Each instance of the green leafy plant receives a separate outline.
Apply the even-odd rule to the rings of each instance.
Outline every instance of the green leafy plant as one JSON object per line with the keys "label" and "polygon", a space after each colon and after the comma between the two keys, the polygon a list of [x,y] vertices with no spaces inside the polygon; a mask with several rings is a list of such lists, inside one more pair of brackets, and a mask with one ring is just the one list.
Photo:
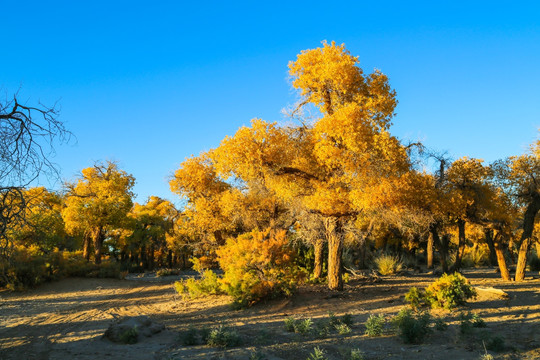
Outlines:
{"label": "green leafy plant", "polygon": [[318,347],[315,347],[312,353],[310,353],[309,358],[308,356],[307,360],[326,360],[325,353],[323,350]]}
{"label": "green leafy plant", "polygon": [[467,300],[476,296],[476,292],[465,277],[457,272],[451,275],[443,274],[443,276],[430,285],[425,292],[425,296],[426,302],[430,304],[433,308],[439,308],[452,309],[458,306],[465,304]]}
{"label": "green leafy plant", "polygon": [[393,275],[397,273],[402,269],[403,265],[402,260],[397,256],[392,255],[384,253],[382,253],[374,259],[374,261],[377,271],[382,275]]}
{"label": "green leafy plant", "polygon": [[359,349],[351,349],[350,352],[346,358],[349,360],[365,360],[365,354]]}
{"label": "green leafy plant", "polygon": [[197,329],[190,327],[185,333],[181,335],[181,343],[185,346],[189,346],[198,345],[199,343],[199,335]]}
{"label": "green leafy plant", "polygon": [[313,322],[311,318],[306,318],[295,323],[295,332],[298,333],[302,334],[306,334],[313,330]]}
{"label": "green leafy plant", "polygon": [[373,337],[382,336],[384,333],[384,329],[386,324],[386,320],[384,316],[385,315],[380,314],[377,316],[371,314],[365,324],[366,329],[365,334],[371,337]]}
{"label": "green leafy plant", "polygon": [[351,333],[352,330],[347,324],[341,323],[334,325],[335,328],[340,335],[345,335]]}
{"label": "green leafy plant", "polygon": [[422,342],[425,337],[430,331],[431,315],[427,312],[416,314],[409,308],[402,308],[396,316],[392,318],[392,324],[397,330],[399,335],[405,343],[411,344],[412,343],[417,344]]}
{"label": "green leafy plant", "polygon": [[285,326],[285,329],[289,332],[295,332],[295,329],[296,319],[292,317],[287,317],[284,322]]}
{"label": "green leafy plant", "polygon": [[405,300],[408,302],[412,309],[416,310],[420,308],[421,306],[425,304],[424,294],[419,290],[415,287],[411,287],[408,292],[405,296]]}
{"label": "green leafy plant", "polygon": [[191,278],[181,281],[177,281],[174,283],[174,287],[177,293],[187,298],[197,298],[210,295],[216,295],[225,293],[222,288],[220,283],[219,278],[216,273],[210,270],[204,270],[201,275],[201,278],[197,279]]}
{"label": "green leafy plant", "polygon": [[241,344],[241,339],[236,330],[227,327],[223,325],[218,326],[218,327],[211,329],[206,340],[206,343],[208,346],[215,347],[225,348],[237,346]]}
{"label": "green leafy plant", "polygon": [[138,339],[138,332],[136,326],[132,328],[128,329],[123,332],[119,335],[119,339],[121,343],[128,344],[133,344],[137,343]]}

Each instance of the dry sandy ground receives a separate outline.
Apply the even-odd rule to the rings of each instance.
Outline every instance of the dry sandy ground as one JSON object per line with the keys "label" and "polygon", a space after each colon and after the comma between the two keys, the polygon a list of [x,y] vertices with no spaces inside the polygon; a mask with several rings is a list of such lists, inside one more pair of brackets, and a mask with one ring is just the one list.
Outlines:
{"label": "dry sandy ground", "polygon": [[[0,359],[249,359],[256,351],[267,359],[306,359],[316,345],[324,350],[328,359],[344,359],[343,354],[347,349],[362,349],[366,359],[479,359],[484,351],[480,339],[482,332],[503,337],[510,349],[499,354],[493,353],[496,359],[540,359],[540,280],[538,276],[523,283],[501,282],[492,268],[464,272],[475,286],[493,286],[506,291],[510,296],[509,301],[494,295],[482,294],[466,308],[450,313],[439,312],[435,314],[446,317],[450,324],[447,331],[434,331],[422,345],[404,345],[395,334],[373,339],[364,335],[364,324],[370,314],[395,315],[403,305],[403,295],[410,286],[425,287],[436,278],[425,274],[381,278],[381,281],[361,280],[351,281],[342,293],[331,293],[322,286],[303,287],[293,298],[272,301],[239,311],[232,310],[228,304],[230,300],[224,296],[185,301],[177,298],[171,285],[175,277],[161,279],[150,276],[125,280],[101,279],[69,279],[44,285],[37,289],[23,293],[0,292]],[[116,317],[146,315],[156,322],[166,325],[167,330],[133,345],[118,345],[101,337]],[[349,335],[330,334],[326,337],[288,333],[284,328],[284,321],[288,316],[311,317],[315,322],[328,317],[329,311],[339,315],[352,313],[355,323]],[[205,346],[183,346],[178,338],[190,327],[200,328],[220,325],[234,326],[243,339],[243,346],[227,349],[218,349]],[[488,326],[471,336],[460,336],[457,324],[457,312],[470,310],[485,319]]]}

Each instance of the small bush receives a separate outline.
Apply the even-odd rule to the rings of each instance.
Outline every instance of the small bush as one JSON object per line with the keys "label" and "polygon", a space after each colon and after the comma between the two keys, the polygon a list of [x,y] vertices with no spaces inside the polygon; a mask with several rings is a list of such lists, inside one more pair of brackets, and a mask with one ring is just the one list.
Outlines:
{"label": "small bush", "polygon": [[179,275],[180,273],[181,272],[177,269],[173,269],[163,268],[156,271],[156,275],[157,277],[161,277],[173,275]]}
{"label": "small bush", "polygon": [[311,318],[305,318],[307,319],[300,320],[295,323],[295,332],[298,333],[302,334],[306,334],[313,330],[313,322]]}
{"label": "small bush", "polygon": [[430,304],[433,308],[439,308],[452,309],[458,306],[465,304],[467,300],[476,296],[476,292],[465,277],[457,272],[452,275],[443,274],[443,276],[433,283],[426,289],[425,294],[426,302]]}
{"label": "small bush", "polygon": [[384,333],[384,329],[386,324],[386,320],[384,316],[380,314],[377,316],[373,315],[370,315],[365,325],[366,329],[365,334],[371,337],[373,337],[382,336]]}
{"label": "small bush", "polygon": [[487,327],[487,325],[483,319],[477,314],[473,314],[471,318],[473,327],[479,328],[483,328]]}
{"label": "small bush", "polygon": [[350,333],[351,333],[352,329],[347,325],[343,323],[339,323],[334,326],[338,333],[338,334],[342,335],[346,335]]}
{"label": "small bush", "polygon": [[233,329],[221,325],[216,328],[211,329],[206,340],[206,344],[209,346],[214,347],[226,348],[240,345],[241,339],[237,332]]}
{"label": "small bush", "polygon": [[296,320],[292,317],[289,317],[284,320],[285,325],[285,329],[289,332],[295,332],[295,326]]}
{"label": "small bush", "polygon": [[405,299],[409,304],[413,310],[417,310],[418,309],[423,305],[425,304],[424,294],[415,287],[411,287],[408,292],[405,296]]}
{"label": "small bush", "polygon": [[412,344],[417,344],[422,342],[425,337],[430,331],[429,327],[431,320],[430,314],[426,312],[419,314],[414,314],[410,308],[404,308],[392,319],[392,323],[397,330],[399,335],[405,343]]}
{"label": "small bush", "polygon": [[505,342],[503,338],[499,336],[494,336],[489,339],[485,345],[485,347],[489,350],[497,352],[501,352],[505,350],[506,346]]}
{"label": "small bush", "polygon": [[133,344],[137,343],[138,339],[138,332],[135,326],[132,328],[127,330],[120,334],[119,339],[121,343],[128,344]]}
{"label": "small bush", "polygon": [[187,346],[191,346],[200,344],[199,340],[199,336],[198,331],[194,328],[189,328],[187,332],[184,333],[181,337],[181,341],[182,345]]}
{"label": "small bush", "polygon": [[217,274],[210,270],[204,270],[201,275],[201,279],[188,278],[190,279],[175,282],[174,285],[176,292],[184,297],[191,298],[198,298],[204,296],[213,295],[224,294]]}
{"label": "small bush", "polygon": [[323,350],[318,347],[315,347],[313,351],[309,356],[307,359],[308,360],[326,360],[325,353]]}
{"label": "small bush", "polygon": [[365,360],[365,354],[359,349],[351,349],[345,357],[345,359],[350,360]]}
{"label": "small bush", "polygon": [[348,313],[345,313],[339,320],[340,322],[350,327],[354,324],[352,323],[354,323],[352,314]]}
{"label": "small bush", "polygon": [[265,298],[283,295],[287,296],[291,294],[300,278],[302,273],[295,264],[294,257],[294,252],[290,245],[284,230],[275,232],[268,230],[263,232],[255,231],[227,240],[227,243],[216,251],[219,263],[224,272],[221,282],[225,291],[233,297],[235,304],[239,307],[249,306]]}
{"label": "small bush", "polygon": [[378,272],[382,275],[393,275],[397,273],[402,269],[403,265],[402,261],[398,256],[394,256],[389,254],[382,253],[373,260],[375,264]]}

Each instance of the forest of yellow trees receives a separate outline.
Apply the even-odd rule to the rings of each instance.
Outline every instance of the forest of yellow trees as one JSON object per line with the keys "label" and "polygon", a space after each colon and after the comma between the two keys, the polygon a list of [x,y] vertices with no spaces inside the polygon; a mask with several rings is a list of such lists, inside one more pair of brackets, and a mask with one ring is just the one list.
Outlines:
{"label": "forest of yellow trees", "polygon": [[[105,277],[149,270],[197,268],[208,282],[219,282],[222,290],[249,304],[268,296],[291,293],[299,283],[323,282],[332,290],[342,290],[346,274],[362,269],[373,268],[384,255],[409,268],[440,268],[441,273],[452,273],[471,266],[499,266],[501,279],[523,281],[527,266],[538,266],[539,244],[536,230],[540,199],[540,142],[533,143],[527,152],[488,164],[479,159],[465,157],[454,160],[419,143],[404,143],[392,135],[392,124],[398,99],[386,75],[378,71],[366,74],[344,45],[324,42],[320,48],[302,51],[289,65],[289,74],[300,99],[283,124],[257,119],[221,141],[218,147],[183,160],[170,179],[170,188],[186,205],[178,209],[169,201],[152,195],[144,204],[133,203],[134,177],[111,162],[99,162],[81,170],[79,177],[64,184],[60,191],[3,183],[0,191],[1,229],[0,286],[14,289],[25,288],[65,276],[90,276]],[[10,111],[2,111],[0,120],[9,118]]]}

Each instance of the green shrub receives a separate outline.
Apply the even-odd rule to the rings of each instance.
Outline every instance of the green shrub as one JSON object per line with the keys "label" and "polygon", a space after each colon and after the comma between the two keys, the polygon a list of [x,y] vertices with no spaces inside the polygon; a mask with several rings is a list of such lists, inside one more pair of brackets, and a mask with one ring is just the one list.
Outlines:
{"label": "green shrub", "polygon": [[425,292],[425,296],[426,302],[430,304],[433,308],[439,308],[452,309],[458,306],[465,304],[468,299],[476,296],[476,292],[465,277],[457,272],[451,275],[443,274],[443,276],[430,285]]}
{"label": "green shrub", "polygon": [[505,342],[503,338],[499,336],[494,336],[489,339],[485,345],[485,347],[489,350],[497,352],[501,352],[505,350],[506,346]]}
{"label": "green shrub", "polygon": [[365,360],[365,354],[359,349],[351,349],[344,357],[345,359],[350,360]]}
{"label": "green shrub", "polygon": [[339,319],[340,322],[350,327],[354,324],[352,323],[354,323],[352,314],[348,313],[346,313],[340,318]]}
{"label": "green shrub", "polygon": [[384,316],[380,314],[377,316],[373,315],[370,315],[366,323],[365,324],[366,329],[365,334],[371,337],[373,337],[382,336],[384,333],[384,329],[386,324],[386,320]]}
{"label": "green shrub", "polygon": [[323,350],[318,347],[315,347],[313,351],[309,356],[307,359],[308,360],[326,360],[325,353]]}
{"label": "green shrub", "polygon": [[389,254],[382,253],[374,259],[374,262],[378,272],[382,275],[394,275],[402,269],[403,265],[402,260],[398,256],[394,256]]}
{"label": "green shrub", "polygon": [[200,344],[199,339],[199,335],[197,329],[190,327],[185,333],[181,335],[181,341],[182,345],[187,346],[191,346]]}
{"label": "green shrub", "polygon": [[137,327],[133,327],[124,331],[119,337],[120,342],[126,344],[134,344],[138,342],[138,332],[136,328]]}
{"label": "green shrub", "polygon": [[284,320],[285,325],[285,329],[289,332],[295,332],[295,328],[296,320],[292,317],[289,317]]}
{"label": "green shrub", "polygon": [[477,314],[473,314],[471,318],[473,327],[479,328],[483,328],[487,327],[487,325],[483,319]]}
{"label": "green shrub", "polygon": [[295,323],[295,332],[298,333],[302,334],[306,334],[312,331],[313,329],[313,322],[311,318],[305,318],[307,319],[300,320]]}
{"label": "green shrub", "polygon": [[241,339],[237,332],[233,329],[221,325],[217,327],[212,329],[211,329],[206,339],[206,343],[208,346],[215,347],[225,348],[237,346],[241,344]]}
{"label": "green shrub", "polygon": [[411,287],[408,292],[405,296],[405,300],[408,302],[412,309],[416,310],[420,308],[421,306],[425,304],[424,294],[415,287]]}
{"label": "green shrub", "polygon": [[352,329],[347,325],[343,323],[339,323],[334,326],[338,333],[338,334],[343,335],[345,335],[351,333]]}
{"label": "green shrub", "polygon": [[403,308],[392,320],[392,324],[397,330],[399,335],[405,343],[412,344],[417,344],[422,342],[425,337],[430,331],[431,315],[427,312],[418,314],[414,314],[410,308]]}
{"label": "green shrub", "polygon": [[212,295],[224,294],[225,293],[222,289],[221,284],[217,275],[217,274],[210,270],[204,270],[201,275],[201,278],[197,279],[191,278],[182,281],[178,281],[174,283],[174,287],[177,293],[184,297],[191,298],[198,298],[203,296]]}

